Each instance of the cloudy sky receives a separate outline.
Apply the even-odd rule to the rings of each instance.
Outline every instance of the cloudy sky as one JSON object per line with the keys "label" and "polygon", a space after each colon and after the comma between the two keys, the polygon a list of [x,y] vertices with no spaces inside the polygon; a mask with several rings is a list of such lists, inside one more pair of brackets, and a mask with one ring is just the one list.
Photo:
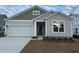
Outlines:
{"label": "cloudy sky", "polygon": [[[19,12],[29,8],[33,6],[31,5],[0,5],[0,14],[6,14],[8,17],[13,15]],[[42,7],[47,10],[60,11],[66,13],[71,13],[79,6],[75,5],[40,5],[40,7]]]}

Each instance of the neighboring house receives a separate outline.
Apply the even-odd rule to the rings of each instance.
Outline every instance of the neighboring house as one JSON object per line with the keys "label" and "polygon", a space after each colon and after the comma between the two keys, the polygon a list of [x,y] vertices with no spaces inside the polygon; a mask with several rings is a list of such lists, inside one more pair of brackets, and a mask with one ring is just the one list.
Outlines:
{"label": "neighboring house", "polygon": [[72,24],[73,28],[72,26],[73,30],[73,35],[79,35],[79,6],[76,7],[78,8],[76,8],[72,11],[70,15],[73,19]]}
{"label": "neighboring house", "polygon": [[71,21],[72,19],[68,16],[63,13],[60,12],[48,11],[38,6],[33,6],[33,7],[27,10],[25,10],[15,15],[13,15],[13,16],[6,19],[5,34],[7,36],[32,36],[30,37],[37,36],[55,36],[68,37],[72,37],[73,33],[72,35],[72,28]]}
{"label": "neighboring house", "polygon": [[64,10],[62,12],[66,14],[66,15],[70,15],[68,16],[74,20],[71,21],[72,25],[72,29],[73,35],[79,35],[79,7],[77,5],[77,9],[75,6],[70,6],[72,5],[68,6],[70,5],[66,6],[65,6]]}
{"label": "neighboring house", "polygon": [[0,14],[0,33],[4,33],[5,27],[5,20],[3,20],[7,18],[7,16],[3,14]]}
{"label": "neighboring house", "polygon": [[74,18],[73,19],[72,24],[73,28],[72,26],[73,34],[74,35],[79,35],[79,14],[70,14],[70,17]]}

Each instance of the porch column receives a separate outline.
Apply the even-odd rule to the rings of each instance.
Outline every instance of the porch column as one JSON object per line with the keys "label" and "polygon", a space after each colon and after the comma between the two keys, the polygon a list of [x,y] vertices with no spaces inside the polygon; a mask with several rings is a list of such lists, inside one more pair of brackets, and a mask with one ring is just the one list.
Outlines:
{"label": "porch column", "polygon": [[36,21],[34,21],[34,36],[36,36]]}

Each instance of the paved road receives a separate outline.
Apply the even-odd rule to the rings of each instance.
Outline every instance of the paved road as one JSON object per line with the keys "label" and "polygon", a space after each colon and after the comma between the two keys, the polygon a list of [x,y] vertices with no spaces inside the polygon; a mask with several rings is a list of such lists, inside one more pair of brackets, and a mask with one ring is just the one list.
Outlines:
{"label": "paved road", "polygon": [[28,44],[31,39],[30,37],[1,37],[0,40],[0,53],[18,53],[23,49],[26,44]]}

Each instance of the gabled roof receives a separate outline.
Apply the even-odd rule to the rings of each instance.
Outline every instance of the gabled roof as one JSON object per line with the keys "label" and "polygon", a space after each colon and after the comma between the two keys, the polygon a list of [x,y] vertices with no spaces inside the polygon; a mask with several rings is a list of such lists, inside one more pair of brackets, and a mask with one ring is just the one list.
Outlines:
{"label": "gabled roof", "polygon": [[57,13],[67,17],[71,19],[73,19],[69,16],[71,15],[64,14],[66,13],[58,12]]}
{"label": "gabled roof", "polygon": [[35,8],[37,8],[46,12],[48,12],[48,11],[44,9],[39,6],[33,6],[28,9],[22,11],[12,16],[7,18],[6,20],[9,20],[18,16],[31,10]]}
{"label": "gabled roof", "polygon": [[[42,10],[46,12],[44,13],[49,12],[53,14],[54,12],[56,14],[60,14],[67,17],[71,19],[71,17],[61,12],[48,11],[44,9],[39,6],[32,6],[31,8],[24,10],[12,16],[7,18],[6,20],[11,20],[11,19],[16,17],[22,14],[24,14],[24,13],[29,11],[35,8],[41,9]],[[38,16],[36,17],[34,18],[36,18],[40,17]],[[41,15],[40,14],[40,16],[41,16]]]}

